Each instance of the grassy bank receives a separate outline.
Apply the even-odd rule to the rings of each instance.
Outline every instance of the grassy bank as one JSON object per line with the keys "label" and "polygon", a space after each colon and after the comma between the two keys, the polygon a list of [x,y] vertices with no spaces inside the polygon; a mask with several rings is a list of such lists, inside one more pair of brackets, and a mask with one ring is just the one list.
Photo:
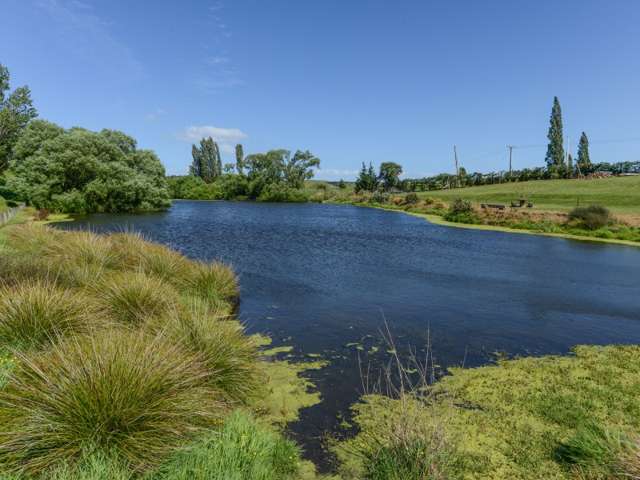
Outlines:
{"label": "grassy bank", "polygon": [[640,175],[630,177],[615,177],[586,180],[571,179],[553,180],[543,180],[472,187],[447,190],[441,190],[417,193],[419,197],[430,197],[449,202],[457,198],[462,198],[477,203],[500,203],[508,205],[513,201],[523,197],[534,203],[534,209],[566,212],[579,205],[601,204],[610,209],[615,213],[629,214],[640,214]]}
{"label": "grassy bank", "polygon": [[[362,192],[357,194],[349,189],[340,189],[332,185],[324,186],[316,184],[309,187],[317,190],[313,197],[320,201],[342,203],[403,211],[426,219],[432,222],[447,226],[518,233],[533,233],[577,240],[615,243],[636,246],[640,245],[640,182],[637,177],[621,177],[593,180],[565,180],[539,181],[428,192],[391,194],[380,192]],[[532,199],[525,194],[518,192],[517,187],[525,190],[535,188],[539,197],[557,203],[559,198],[564,198],[563,210],[571,207],[569,199],[577,191],[584,191],[584,206],[598,205],[604,207],[611,212],[598,213],[599,219],[594,225],[592,212],[586,214],[591,216],[586,219],[575,217],[579,209],[573,207],[570,212],[544,209],[556,204],[537,204],[532,208],[510,208],[511,202],[523,198]],[[506,205],[504,209],[483,208],[473,201]],[[460,199],[466,211],[459,211]],[[604,203],[596,204],[597,199]]]}
{"label": "grassy bank", "polygon": [[264,338],[247,336],[235,316],[238,294],[236,276],[225,265],[194,262],[167,248],[128,234],[97,235],[86,232],[62,232],[23,218],[0,229],[0,347],[2,354],[0,387],[0,479],[81,478],[88,480],[131,478],[173,479],[200,478],[225,480],[229,478],[265,480],[316,478],[312,465],[301,460],[299,448],[283,436],[281,428],[296,417],[299,409],[319,402],[318,393],[309,392],[310,384],[298,375],[308,366],[278,361],[264,349]]}
{"label": "grassy bank", "polygon": [[565,479],[569,480],[637,478],[640,468],[640,409],[637,399],[640,394],[640,346],[585,347],[577,347],[573,356],[530,358],[501,361],[497,365],[470,369],[456,369],[425,392],[407,393],[399,400],[372,394],[354,408],[360,434],[336,448],[343,462],[342,474],[345,479],[485,479],[504,480]]}

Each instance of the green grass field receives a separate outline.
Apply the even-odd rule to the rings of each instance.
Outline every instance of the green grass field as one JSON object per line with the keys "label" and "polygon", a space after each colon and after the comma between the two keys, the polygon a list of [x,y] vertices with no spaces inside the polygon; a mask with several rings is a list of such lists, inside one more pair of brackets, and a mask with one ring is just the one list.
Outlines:
{"label": "green grass field", "polygon": [[423,192],[418,195],[431,197],[449,201],[455,198],[463,198],[475,202],[490,202],[507,204],[521,197],[533,202],[536,209],[547,210],[567,211],[578,205],[601,204],[616,213],[640,214],[640,175],[632,177],[616,177],[588,180],[558,180],[534,181],[474,187],[459,189]]}

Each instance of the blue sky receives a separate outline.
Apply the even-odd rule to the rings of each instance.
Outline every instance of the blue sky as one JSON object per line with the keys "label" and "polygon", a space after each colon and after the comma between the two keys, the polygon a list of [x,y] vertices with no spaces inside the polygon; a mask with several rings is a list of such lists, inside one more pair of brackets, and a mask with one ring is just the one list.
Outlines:
{"label": "blue sky", "polygon": [[457,143],[461,164],[471,171],[506,169],[507,144],[531,146],[514,151],[514,167],[542,166],[552,97],[558,94],[563,108],[565,129],[574,150],[581,131],[586,131],[592,141],[592,158],[597,161],[640,160],[640,1],[634,0],[465,0],[320,0],[209,0],[136,2],[121,0],[3,0],[1,8],[0,61],[11,69],[14,85],[29,84],[41,116],[64,126],[120,129],[136,137],[141,147],[155,149],[171,174],[186,173],[190,159],[190,144],[202,134],[211,134],[219,141],[229,162],[233,145],[240,140],[248,153],[279,147],[311,150],[322,159],[320,179],[352,178],[361,162],[398,161],[410,177],[453,170],[452,146]]}

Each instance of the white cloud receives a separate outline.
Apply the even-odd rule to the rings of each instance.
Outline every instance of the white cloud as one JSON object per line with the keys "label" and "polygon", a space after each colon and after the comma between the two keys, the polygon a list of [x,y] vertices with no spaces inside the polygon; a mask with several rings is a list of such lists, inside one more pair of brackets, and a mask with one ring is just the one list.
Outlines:
{"label": "white cloud", "polygon": [[192,126],[186,127],[183,131],[178,134],[178,138],[184,141],[191,142],[198,141],[206,137],[212,137],[215,141],[220,143],[225,146],[232,143],[237,142],[247,137],[247,134],[236,128],[225,128],[203,125],[205,126]]}

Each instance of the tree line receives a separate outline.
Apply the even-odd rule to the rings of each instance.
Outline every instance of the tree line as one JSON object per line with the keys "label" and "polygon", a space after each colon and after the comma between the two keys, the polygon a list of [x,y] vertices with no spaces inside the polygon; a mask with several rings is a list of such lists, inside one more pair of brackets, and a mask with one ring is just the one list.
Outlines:
{"label": "tree line", "polygon": [[372,164],[367,167],[363,164],[355,184],[356,192],[365,191],[389,191],[394,189],[406,192],[437,190],[453,188],[496,184],[500,183],[567,178],[575,178],[601,172],[608,172],[612,174],[640,173],[640,161],[612,163],[605,162],[593,163],[590,157],[588,135],[583,131],[578,144],[576,160],[564,150],[562,111],[558,98],[554,97],[548,134],[548,143],[544,167],[484,173],[478,172],[469,173],[461,166],[456,174],[444,173],[428,177],[418,178],[398,179],[402,171],[401,165],[391,162],[385,162],[380,165],[380,170],[377,174]]}
{"label": "tree line", "polygon": [[72,213],[143,211],[161,209],[169,206],[170,201],[164,168],[154,151],[138,149],[136,140],[120,131],[104,129],[98,133],[77,127],[65,129],[53,123],[37,118],[37,111],[33,105],[29,88],[25,86],[10,91],[10,76],[7,68],[0,64],[0,196],[10,200],[21,201],[40,209]]}
{"label": "tree line", "polygon": [[321,160],[309,151],[298,150],[292,155],[291,151],[284,149],[275,149],[267,152],[244,155],[244,147],[239,143],[235,149],[235,163],[226,163],[223,168],[219,147],[212,137],[201,139],[199,145],[192,145],[192,162],[189,169],[190,175],[183,177],[170,177],[169,184],[173,198],[200,199],[250,199],[264,201],[304,201],[308,199],[304,190],[304,182],[314,176],[314,169],[319,167]]}

